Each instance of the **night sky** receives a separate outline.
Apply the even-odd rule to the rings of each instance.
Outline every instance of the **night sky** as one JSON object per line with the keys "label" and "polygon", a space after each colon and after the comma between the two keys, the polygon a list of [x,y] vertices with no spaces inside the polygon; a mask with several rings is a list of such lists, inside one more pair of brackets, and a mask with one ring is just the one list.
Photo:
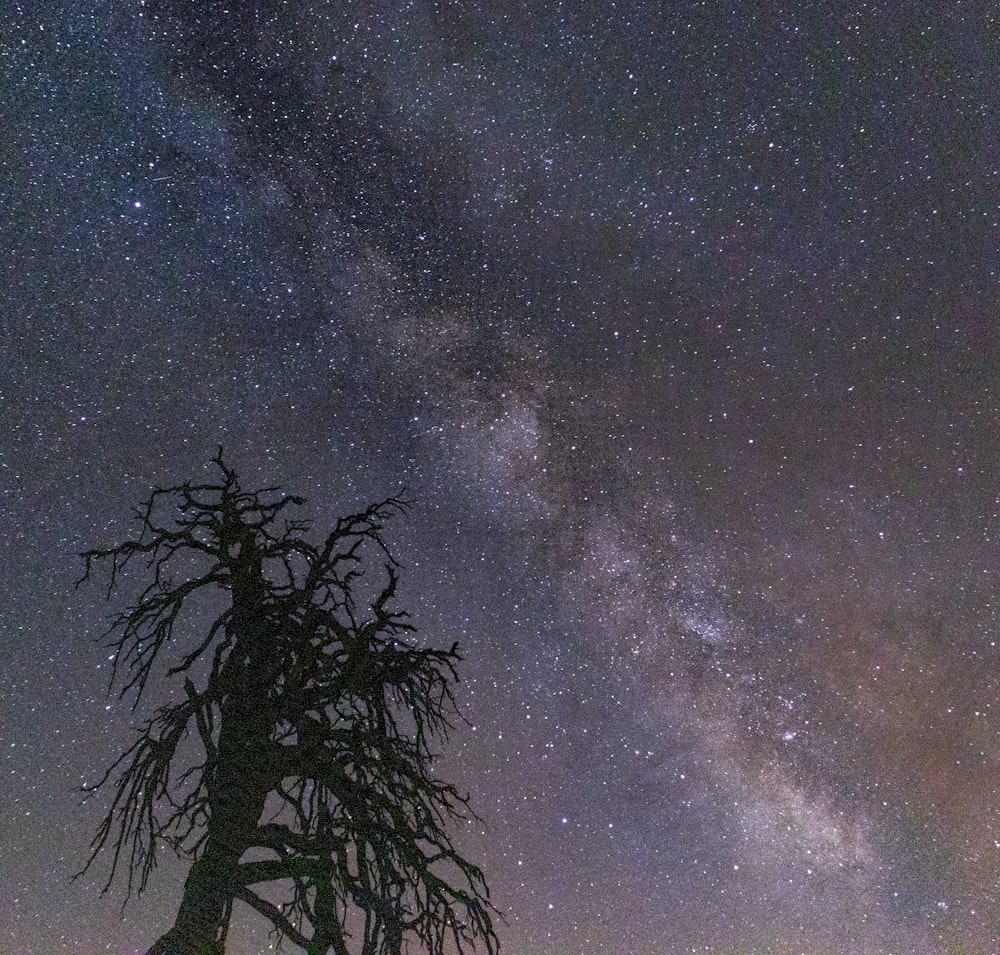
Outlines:
{"label": "night sky", "polygon": [[[508,955],[679,955],[739,948],[762,955],[903,955],[1000,952],[1000,498],[1000,16],[990,2],[489,2],[451,0],[14,2],[0,4],[0,216],[3,244],[0,326],[0,953],[40,955],[142,952],[172,921],[185,868],[164,858],[146,895],[121,912],[122,891],[100,899],[105,869],[72,883],[104,804],[78,797],[132,736],[129,707],[105,698],[108,652],[95,642],[110,611],[100,586],[75,588],[83,548],[111,545],[129,534],[129,510],[154,487],[207,476],[219,444],[248,486],[278,484],[306,496],[315,527],[405,486],[417,506],[389,530],[405,569],[400,597],[429,641],[465,648],[459,700],[471,725],[453,735],[440,771],[469,791],[484,821],[458,833],[465,854],[484,866],[506,923],[498,930]],[[267,951],[266,925],[237,908],[232,955]]]}

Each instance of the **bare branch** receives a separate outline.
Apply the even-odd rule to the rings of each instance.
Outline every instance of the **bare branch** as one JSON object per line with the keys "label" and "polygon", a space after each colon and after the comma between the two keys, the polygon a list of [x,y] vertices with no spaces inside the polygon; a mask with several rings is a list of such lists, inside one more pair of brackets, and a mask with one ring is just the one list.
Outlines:
{"label": "bare branch", "polygon": [[[110,598],[135,563],[145,586],[105,632],[114,656],[109,689],[139,705],[152,681],[182,679],[183,699],[159,708],[139,729],[137,739],[87,792],[108,789],[111,801],[98,827],[83,872],[106,850],[112,856],[105,892],[123,872],[127,896],[145,889],[163,844],[192,863],[176,924],[150,951],[182,939],[192,952],[222,951],[233,899],[244,901],[294,945],[323,955],[399,955],[408,937],[432,955],[443,955],[449,945],[460,955],[480,943],[490,955],[497,951],[493,908],[482,872],[458,853],[447,832],[449,824],[474,816],[463,793],[431,772],[437,746],[458,718],[454,695],[461,658],[456,644],[445,650],[417,644],[407,614],[395,606],[401,566],[382,536],[388,519],[407,512],[410,503],[394,496],[341,519],[319,544],[307,540],[308,522],[287,517],[288,510],[305,502],[274,487],[245,491],[218,451],[216,480],[155,489],[135,512],[138,533],[116,546],[85,551],[82,582],[104,567]],[[259,885],[291,887],[287,904],[280,908],[250,889]],[[370,588],[364,573],[371,568],[384,576]]]}

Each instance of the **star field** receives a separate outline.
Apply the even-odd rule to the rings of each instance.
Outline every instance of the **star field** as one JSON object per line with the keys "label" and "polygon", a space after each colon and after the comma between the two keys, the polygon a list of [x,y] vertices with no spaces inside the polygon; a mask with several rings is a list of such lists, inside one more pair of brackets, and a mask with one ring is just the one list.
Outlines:
{"label": "star field", "polygon": [[[0,703],[0,951],[26,955],[141,953],[174,916],[184,868],[165,859],[142,899],[100,898],[101,873],[72,882],[101,811],[77,795],[131,739],[128,707],[106,697],[107,651],[93,641],[109,611],[99,587],[75,589],[81,549],[116,543],[148,489],[201,475],[220,443],[248,486],[279,484],[306,497],[317,530],[349,509],[405,488],[417,507],[390,532],[405,567],[401,599],[429,640],[464,647],[460,703],[469,723],[447,744],[441,771],[469,791],[481,817],[458,840],[489,877],[509,955],[707,955],[711,953],[897,955],[1000,952],[1000,626],[997,619],[1000,421],[1000,121],[998,16],[989,4],[561,2],[504,7],[476,2],[62,2],[0,8],[0,215],[5,243],[0,290],[0,647],[7,669]],[[238,909],[228,947],[235,953],[268,950],[266,928]]]}

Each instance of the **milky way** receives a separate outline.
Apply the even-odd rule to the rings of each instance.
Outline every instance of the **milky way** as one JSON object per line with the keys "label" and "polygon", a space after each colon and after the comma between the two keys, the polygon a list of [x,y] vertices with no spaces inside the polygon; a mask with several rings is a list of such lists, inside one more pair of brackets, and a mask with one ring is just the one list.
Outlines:
{"label": "milky way", "polygon": [[[101,808],[77,795],[126,744],[135,717],[105,693],[107,654],[94,640],[109,610],[97,588],[74,589],[81,549],[117,542],[149,488],[201,475],[220,444],[248,484],[279,484],[305,496],[317,528],[350,508],[404,488],[417,506],[392,532],[405,567],[402,596],[428,639],[464,647],[461,705],[470,725],[453,735],[442,763],[483,816],[458,838],[489,875],[510,955],[673,955],[720,952],[884,954],[1000,951],[1000,842],[997,584],[1000,326],[996,320],[1000,203],[999,22],[988,5],[567,3],[497,5],[456,2],[10,3],[0,13],[4,267],[0,327],[1,645],[8,675],[0,700],[0,950],[25,955],[142,951],[172,919],[184,869],[166,860],[143,898],[100,897],[101,872],[73,882]],[[266,927],[238,910],[231,951],[266,950]]]}

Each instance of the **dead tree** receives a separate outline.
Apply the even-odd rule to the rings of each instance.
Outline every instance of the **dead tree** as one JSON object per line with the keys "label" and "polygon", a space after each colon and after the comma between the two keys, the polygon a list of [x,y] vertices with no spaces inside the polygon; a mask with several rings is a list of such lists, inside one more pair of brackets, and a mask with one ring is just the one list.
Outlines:
{"label": "dead tree", "polygon": [[[484,873],[456,851],[446,827],[470,815],[467,797],[432,773],[436,744],[452,727],[458,648],[436,649],[417,642],[407,616],[394,606],[399,568],[382,535],[386,520],[407,506],[393,497],[343,519],[318,543],[309,542],[307,523],[287,516],[305,501],[272,488],[245,492],[219,452],[217,481],[156,490],[136,513],[138,535],[113,547],[86,551],[84,581],[102,564],[107,570],[109,599],[126,575],[147,585],[106,632],[113,658],[110,691],[131,699],[133,712],[162,678],[182,689],[141,725],[137,738],[91,789],[111,792],[83,872],[106,852],[111,858],[105,892],[121,874],[127,894],[144,891],[162,848],[191,862],[176,919],[147,955],[222,955],[234,900],[263,915],[280,938],[314,955],[400,955],[408,941],[433,955],[499,950]],[[377,559],[383,579],[373,586],[364,573]]]}

